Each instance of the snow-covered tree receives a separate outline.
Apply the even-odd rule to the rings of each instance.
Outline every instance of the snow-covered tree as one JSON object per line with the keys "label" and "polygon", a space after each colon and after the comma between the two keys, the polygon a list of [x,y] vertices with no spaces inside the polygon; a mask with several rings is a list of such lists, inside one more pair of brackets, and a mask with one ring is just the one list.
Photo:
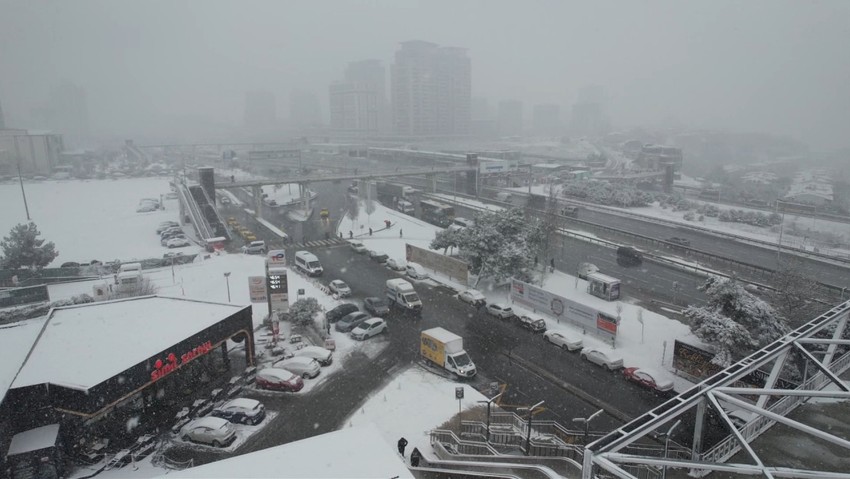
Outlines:
{"label": "snow-covered tree", "polygon": [[773,283],[774,289],[771,299],[783,316],[796,326],[810,319],[816,314],[817,304],[813,299],[820,289],[815,278],[807,275],[801,262],[797,260],[786,260],[775,274]]}
{"label": "snow-covered tree", "polygon": [[18,269],[22,268],[41,269],[53,261],[58,255],[53,242],[46,242],[38,237],[42,235],[33,221],[26,224],[19,224],[12,228],[9,235],[0,242],[0,247],[3,251],[3,256],[0,260],[0,266],[5,269]]}
{"label": "snow-covered tree", "polygon": [[322,310],[322,308],[314,297],[306,297],[296,301],[290,305],[289,314],[290,318],[294,324],[305,325],[312,324],[314,316]]}
{"label": "snow-covered tree", "polygon": [[707,305],[700,307],[690,306],[684,313],[690,324],[691,331],[703,341],[715,347],[716,355],[713,360],[717,365],[726,366],[786,334],[789,330],[785,318],[773,309],[769,304],[748,292],[733,278],[709,278],[700,289],[709,297]]}
{"label": "snow-covered tree", "polygon": [[520,209],[511,209],[493,212],[485,212],[476,216],[474,224],[455,233],[440,233],[430,245],[431,249],[444,249],[450,246],[458,246],[460,257],[470,264],[470,271],[482,278],[490,278],[498,282],[514,277],[528,280],[535,256],[539,248],[542,235],[539,231],[539,225],[528,223]]}

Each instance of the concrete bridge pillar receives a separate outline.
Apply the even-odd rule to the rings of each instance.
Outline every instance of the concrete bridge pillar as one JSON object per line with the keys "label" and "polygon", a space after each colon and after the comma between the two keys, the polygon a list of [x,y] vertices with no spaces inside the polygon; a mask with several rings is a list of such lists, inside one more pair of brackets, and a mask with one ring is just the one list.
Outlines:
{"label": "concrete bridge pillar", "polygon": [[262,215],[263,196],[262,186],[252,186],[252,192],[254,199],[254,203],[255,217],[261,217]]}

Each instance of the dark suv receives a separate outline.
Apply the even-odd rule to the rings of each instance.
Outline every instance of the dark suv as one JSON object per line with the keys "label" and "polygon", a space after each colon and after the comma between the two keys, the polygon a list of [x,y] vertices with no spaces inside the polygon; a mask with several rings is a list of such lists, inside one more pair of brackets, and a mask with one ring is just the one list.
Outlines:
{"label": "dark suv", "polygon": [[636,266],[642,264],[642,255],[639,251],[632,247],[628,246],[622,246],[617,249],[617,259],[618,265],[623,266]]}
{"label": "dark suv", "polygon": [[351,313],[359,311],[359,309],[357,305],[350,303],[343,303],[327,312],[325,316],[327,320],[331,323],[335,323],[345,316]]}

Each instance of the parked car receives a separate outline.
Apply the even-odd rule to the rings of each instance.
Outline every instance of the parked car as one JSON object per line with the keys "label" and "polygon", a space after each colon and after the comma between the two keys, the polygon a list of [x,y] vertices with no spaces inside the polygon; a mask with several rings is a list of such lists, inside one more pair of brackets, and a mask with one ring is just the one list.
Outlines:
{"label": "parked car", "polygon": [[156,204],[148,202],[146,202],[141,204],[137,207],[136,212],[150,212],[157,211],[160,207]]}
{"label": "parked car", "polygon": [[386,266],[395,271],[405,271],[407,267],[406,261],[399,259],[393,258],[389,258],[386,262]]}
{"label": "parked car", "polygon": [[673,381],[666,379],[661,379],[659,374],[656,372],[641,368],[631,367],[623,369],[623,376],[630,381],[657,392],[665,392],[673,390]]}
{"label": "parked car", "polygon": [[242,252],[246,254],[265,254],[267,250],[266,247],[265,241],[261,240],[256,240],[258,241],[253,241],[246,245],[242,247]]}
{"label": "parked car", "polygon": [[336,294],[342,297],[347,297],[351,295],[351,290],[349,286],[343,281],[338,279],[330,282],[328,286],[331,292]]}
{"label": "parked car", "polygon": [[523,315],[517,317],[518,324],[524,328],[536,333],[539,332],[546,332],[546,324],[544,320],[540,318],[533,318],[529,316]]}
{"label": "parked car", "polygon": [[226,402],[212,411],[211,416],[228,420],[233,423],[256,425],[263,421],[265,417],[265,409],[263,404],[256,400],[247,398],[237,398]]}
{"label": "parked car", "polygon": [[170,192],[166,194],[165,195],[165,199],[173,200],[174,199],[178,199],[178,194],[175,192]]}
{"label": "parked car", "polygon": [[420,265],[416,263],[411,262],[407,264],[406,269],[406,273],[410,278],[417,279],[427,279],[429,276],[428,272]]}
{"label": "parked car", "polygon": [[295,392],[300,391],[304,385],[302,378],[287,370],[279,368],[266,368],[258,372],[256,376],[256,387],[262,389]]}
{"label": "parked car", "polygon": [[194,417],[200,417],[205,416],[210,413],[213,409],[215,405],[210,399],[198,399],[193,402],[192,408],[191,406],[190,410],[190,414]]}
{"label": "parked car", "polygon": [[66,263],[62,263],[60,267],[63,268],[76,268],[81,266],[80,263],[76,262],[64,262]]}
{"label": "parked car", "polygon": [[166,237],[162,238],[160,242],[162,246],[168,246],[168,242],[176,238],[181,238],[188,239],[188,237],[184,234],[173,234]]}
{"label": "parked car", "polygon": [[229,226],[238,226],[239,224],[238,220],[235,217],[229,216],[226,221]]}
{"label": "parked car", "polygon": [[382,317],[390,312],[389,306],[385,298],[375,297],[368,297],[364,299],[364,309],[368,312],[377,317]]}
{"label": "parked car", "polygon": [[371,260],[380,263],[385,263],[388,259],[388,255],[384,253],[376,251],[370,251],[369,256]]}
{"label": "parked car", "polygon": [[511,307],[503,304],[497,303],[491,303],[486,306],[487,313],[493,316],[497,317],[501,319],[508,319],[512,318],[515,314]]}
{"label": "parked car", "polygon": [[596,364],[610,371],[619,369],[623,367],[623,359],[612,352],[596,348],[586,347],[582,349],[580,354],[581,358],[588,361]]}
{"label": "parked car", "polygon": [[161,238],[165,237],[166,235],[173,234],[182,234],[184,233],[181,227],[179,226],[172,226],[163,230],[159,233]]}
{"label": "parked car", "polygon": [[356,340],[364,340],[387,331],[387,326],[385,320],[381,318],[370,318],[360,324],[351,331],[351,337]]}
{"label": "parked car", "polygon": [[567,351],[574,351],[582,349],[583,343],[582,338],[579,336],[564,332],[556,332],[551,330],[544,333],[544,340]]}
{"label": "parked car", "polygon": [[588,275],[595,273],[599,271],[598,267],[592,263],[584,262],[579,265],[578,274],[579,279],[588,280]]}
{"label": "parked car", "polygon": [[181,226],[175,221],[167,221],[159,224],[156,230],[156,234],[160,234],[167,229]]}
{"label": "parked car", "polygon": [[671,237],[666,240],[667,242],[678,246],[689,247],[691,244],[689,240],[685,238],[677,237]]}
{"label": "parked car", "polygon": [[357,311],[347,315],[338,321],[335,326],[335,330],[339,332],[349,332],[371,317],[368,313]]}
{"label": "parked car", "polygon": [[337,306],[329,311],[325,315],[326,319],[331,323],[334,323],[338,321],[342,318],[351,313],[359,311],[359,309],[357,305],[350,303],[344,303]]}
{"label": "parked car", "polygon": [[356,253],[361,254],[366,253],[367,249],[363,243],[359,241],[350,241],[349,243],[351,247]]}
{"label": "parked car", "polygon": [[275,368],[281,368],[298,375],[305,379],[310,378],[314,378],[320,374],[320,366],[317,360],[308,357],[296,356],[295,357],[284,359],[273,364]]}
{"label": "parked car", "polygon": [[188,246],[192,245],[189,239],[184,236],[180,237],[176,237],[169,239],[166,245],[169,248],[175,248]]}
{"label": "parked car", "polygon": [[317,346],[307,346],[295,351],[294,356],[302,356],[316,360],[321,366],[328,366],[332,364],[333,360],[333,353],[331,350]]}
{"label": "parked car", "polygon": [[185,441],[207,444],[217,447],[229,446],[236,438],[236,430],[230,422],[221,418],[208,416],[203,418],[195,419],[184,426],[181,430],[180,437]]}
{"label": "parked car", "polygon": [[486,305],[486,298],[480,291],[473,289],[467,289],[459,294],[458,297],[461,301],[469,304],[476,307],[480,307]]}

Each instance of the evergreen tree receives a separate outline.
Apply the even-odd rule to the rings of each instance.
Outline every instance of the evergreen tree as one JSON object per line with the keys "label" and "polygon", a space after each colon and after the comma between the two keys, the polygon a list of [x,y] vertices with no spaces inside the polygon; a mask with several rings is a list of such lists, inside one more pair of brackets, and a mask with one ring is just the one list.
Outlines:
{"label": "evergreen tree", "polygon": [[789,330],[784,317],[778,313],[767,303],[748,292],[733,278],[709,278],[700,289],[705,292],[709,299],[706,306],[698,307],[691,306],[683,312],[690,322],[691,331],[703,341],[715,347],[716,355],[713,362],[724,367],[785,335]]}
{"label": "evergreen tree", "polygon": [[0,266],[5,269],[18,269],[22,268],[41,269],[53,261],[58,255],[53,242],[46,242],[38,237],[42,235],[33,221],[26,224],[19,224],[12,228],[9,235],[0,242],[0,247],[3,251],[3,256],[0,260]]}
{"label": "evergreen tree", "polygon": [[307,297],[296,301],[290,306],[289,315],[293,323],[293,324],[308,325],[312,323],[315,315],[322,310],[322,308],[314,297]]}

